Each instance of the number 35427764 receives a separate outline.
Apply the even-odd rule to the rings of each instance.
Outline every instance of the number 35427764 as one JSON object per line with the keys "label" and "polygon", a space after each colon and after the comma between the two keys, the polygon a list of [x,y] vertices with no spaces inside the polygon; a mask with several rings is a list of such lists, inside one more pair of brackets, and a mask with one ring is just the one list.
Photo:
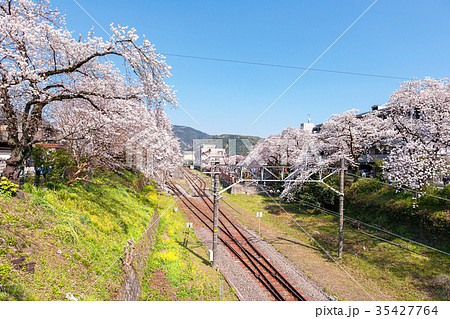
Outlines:
{"label": "number 35427764", "polygon": [[385,307],[379,306],[376,307],[376,315],[392,315],[407,316],[430,315],[437,315],[438,311],[437,306],[421,306],[415,305],[413,306],[383,306]]}

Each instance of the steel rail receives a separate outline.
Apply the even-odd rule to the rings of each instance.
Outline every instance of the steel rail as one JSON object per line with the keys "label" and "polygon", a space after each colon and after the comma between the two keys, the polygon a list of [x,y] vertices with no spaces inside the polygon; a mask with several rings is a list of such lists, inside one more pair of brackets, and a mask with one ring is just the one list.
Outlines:
{"label": "steel rail", "polygon": [[[252,255],[252,256],[267,272],[285,288],[285,290],[295,298],[299,300],[306,300],[306,298],[294,287],[292,285],[266,258],[249,240],[241,231],[230,219],[230,218],[219,209],[219,212],[224,216],[227,221],[238,233],[248,244],[254,252],[258,255],[260,259]],[[212,208],[206,201],[203,197],[207,197],[210,203],[213,204],[213,202],[211,199],[202,188],[205,189],[206,183],[201,178],[187,170],[183,169],[188,180],[191,184],[191,186],[197,190],[198,194],[209,208],[212,210]],[[201,186],[199,187],[193,180],[193,176],[200,182]],[[221,222],[226,228],[222,220]],[[205,196],[200,196],[203,194]],[[263,262],[260,260],[262,258]]]}
{"label": "steel rail", "polygon": [[[274,277],[277,275],[281,278],[281,280],[285,281],[285,279],[280,273],[276,271],[276,268],[267,261],[265,257],[248,239],[235,224],[231,221],[227,215],[223,213],[223,211],[219,209],[219,211],[225,218],[228,222],[239,234],[249,245],[257,255],[265,261],[277,274],[272,271],[268,269],[265,269]],[[202,192],[204,196],[200,196],[207,206],[212,210],[214,209],[208,204],[204,198],[204,197],[207,197],[210,203],[213,204],[212,200],[207,196],[206,192],[202,191]],[[189,178],[190,182],[193,187],[198,189],[199,187],[192,180],[192,178]],[[202,179],[197,176],[193,174],[191,175],[194,176],[200,181],[202,185],[206,185],[206,184]],[[225,228],[228,228],[224,224],[222,220],[220,222],[222,223]],[[263,265],[261,266],[265,267],[267,266]],[[288,289],[290,288],[286,287],[284,288]],[[261,262],[257,259],[260,264]],[[294,290],[296,289],[292,287]],[[190,172],[187,173],[190,174]]]}
{"label": "steel rail", "polygon": [[[248,244],[252,249],[271,269],[268,269],[258,258],[254,257],[269,273],[272,277],[278,281],[287,291],[289,293],[299,300],[305,300],[306,298],[299,293],[296,288],[291,285],[291,284],[265,257],[252,243],[241,231],[229,218],[226,214],[224,214],[219,208],[219,211],[225,218]],[[192,174],[196,179],[200,181],[202,185],[207,185],[201,178],[194,174]],[[211,204],[213,203],[211,199],[207,195],[204,191],[203,194],[207,197]],[[202,196],[202,198],[206,205],[212,210],[211,206],[205,201]],[[192,185],[194,188],[199,185]],[[188,170],[187,173],[191,174]]]}
{"label": "steel rail", "polygon": [[[235,254],[237,257],[250,271],[266,288],[277,300],[285,300],[284,298],[270,282],[270,281],[258,268],[254,262],[250,257],[244,247],[230,234],[226,231],[220,227],[224,233],[231,239],[236,242],[237,246],[241,249],[248,259],[251,264],[253,265],[254,269],[248,265],[248,264],[240,254],[227,242],[224,239],[220,238],[221,240],[233,254]],[[212,224],[212,219],[208,216],[200,209],[193,203],[181,192],[177,188],[172,182],[168,181],[169,188],[171,188],[174,193],[193,214],[212,232],[212,227],[205,222],[192,208],[187,205],[185,199],[197,210],[207,218]],[[256,269],[259,273],[254,270]]]}

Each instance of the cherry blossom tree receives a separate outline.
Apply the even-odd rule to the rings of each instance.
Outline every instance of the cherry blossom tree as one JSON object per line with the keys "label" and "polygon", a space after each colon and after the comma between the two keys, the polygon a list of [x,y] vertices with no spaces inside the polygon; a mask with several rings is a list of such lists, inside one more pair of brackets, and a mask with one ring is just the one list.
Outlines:
{"label": "cherry blossom tree", "polygon": [[292,191],[302,186],[305,181],[310,180],[314,175],[316,180],[330,173],[332,169],[337,169],[342,158],[345,160],[346,165],[358,169],[359,165],[358,159],[362,155],[368,155],[369,151],[382,150],[386,150],[392,143],[395,138],[395,133],[392,127],[386,119],[384,113],[378,111],[362,114],[358,114],[359,110],[353,109],[340,114],[333,114],[328,121],[321,125],[319,133],[314,135],[314,139],[309,140],[308,147],[298,154],[297,158],[294,165],[294,169],[287,179],[284,192],[283,191],[282,196],[287,198]]}
{"label": "cherry blossom tree", "polygon": [[[45,1],[35,3],[30,0],[0,0],[0,107],[6,120],[8,135],[8,140],[12,153],[2,174],[10,179],[17,182],[25,160],[29,155],[34,144],[40,141],[35,138],[49,107],[54,103],[72,101],[88,103],[95,109],[102,110],[101,104],[117,100],[139,100],[146,103],[148,107],[161,108],[167,103],[176,105],[173,88],[164,82],[170,75],[169,68],[164,61],[164,57],[156,53],[154,46],[144,37],[140,42],[135,29],[111,25],[112,38],[105,40],[96,36],[91,32],[85,40],[75,39],[65,26],[64,18]],[[114,67],[110,57],[121,57],[128,75],[124,78]],[[126,89],[113,89],[116,83],[127,82]]]}
{"label": "cherry blossom tree", "polygon": [[450,173],[450,100],[450,83],[448,79],[439,80],[428,78],[424,80],[408,81],[402,84],[399,90],[393,93],[384,109],[360,115],[356,109],[333,115],[320,128],[320,132],[311,136],[305,135],[300,130],[288,128],[280,134],[271,136],[256,146],[246,159],[246,164],[255,163],[262,165],[289,165],[293,168],[286,182],[283,196],[287,196],[294,189],[299,187],[313,175],[330,168],[337,167],[341,157],[346,160],[347,165],[358,168],[358,158],[370,150],[377,150],[390,154],[385,164],[388,177],[395,183],[421,189],[438,176]]}
{"label": "cherry blossom tree", "polygon": [[242,162],[246,159],[246,157],[241,155],[232,155],[234,156],[226,157],[225,160],[226,165],[234,166]]}
{"label": "cherry blossom tree", "polygon": [[126,146],[127,165],[139,170],[143,172],[146,176],[151,177],[158,182],[162,182],[167,174],[172,174],[182,161],[182,157],[179,143],[172,130],[172,126],[165,113],[160,110],[149,110],[146,121],[141,121],[142,125],[138,133],[129,139]]}
{"label": "cherry blossom tree", "polygon": [[310,134],[300,128],[287,128],[280,134],[271,136],[256,146],[254,150],[246,159],[247,164],[253,161],[268,165],[276,165],[303,166],[308,153],[318,157],[319,153],[327,165],[337,164],[341,158],[345,158],[351,166],[357,166],[359,156],[369,149],[374,147],[379,148],[385,143],[387,138],[385,134],[387,130],[387,123],[378,114],[372,113],[366,114],[362,116],[358,115],[358,110],[353,109],[342,114],[335,114],[331,116],[329,120],[322,125],[318,134]]}
{"label": "cherry blossom tree", "polygon": [[450,172],[450,83],[448,79],[437,80],[432,78],[426,78],[422,80],[408,81],[402,84],[399,90],[395,91],[390,97],[388,119],[396,133],[396,139],[386,165],[388,175],[393,182],[415,188],[422,188],[431,182],[434,177]]}
{"label": "cherry blossom tree", "polygon": [[373,112],[360,115],[357,110],[353,109],[342,114],[332,115],[328,121],[321,125],[319,134],[310,134],[301,129],[287,128],[282,133],[268,138],[256,146],[246,159],[246,164],[255,163],[262,165],[286,165],[291,167],[289,175],[286,180],[282,197],[286,197],[294,190],[302,186],[304,182],[315,176],[338,166],[341,158],[345,159],[348,165],[358,167],[358,159],[362,154],[366,154],[369,149],[383,149],[390,145],[395,134],[381,113]]}
{"label": "cherry blossom tree", "polygon": [[66,185],[78,180],[86,180],[89,176],[85,173],[95,167],[106,167],[111,169],[128,168],[139,170],[147,176],[162,180],[163,173],[173,171],[181,162],[179,144],[173,134],[172,129],[167,117],[162,110],[149,110],[142,101],[122,100],[113,100],[105,104],[97,103],[98,108],[94,108],[91,104],[83,101],[70,101],[52,106],[53,124],[59,133],[59,137],[71,154],[76,167]]}
{"label": "cherry blossom tree", "polygon": [[301,128],[296,128],[288,127],[279,134],[270,136],[262,142],[258,143],[254,149],[249,153],[244,162],[248,166],[256,165],[261,166],[286,166],[290,167],[282,195],[285,198],[292,190],[301,185],[309,174],[313,165],[323,164],[320,158],[319,147],[319,142],[316,136],[308,132]]}
{"label": "cherry blossom tree", "polygon": [[258,165],[277,166],[289,166],[293,165],[301,152],[306,142],[313,137],[312,135],[300,128],[296,128],[288,127],[281,132],[281,134],[273,135],[258,143],[255,147],[247,156],[244,163],[247,165],[254,163]]}
{"label": "cherry blossom tree", "polygon": [[371,112],[358,116],[359,110],[353,109],[340,114],[335,114],[331,116],[329,120],[322,125],[318,138],[322,144],[321,148],[323,154],[328,160],[337,164],[341,158],[344,158],[349,165],[354,167],[358,167],[358,159],[362,154],[367,153],[369,149],[374,148],[381,149],[390,143],[390,137],[393,133],[388,124],[377,112]]}
{"label": "cherry blossom tree", "polygon": [[[116,112],[121,103],[113,101],[108,104],[108,108],[103,108],[100,110],[93,108],[89,103],[71,100],[52,106],[54,120],[52,124],[56,129],[59,135],[58,140],[67,148],[76,166],[75,170],[71,173],[67,186],[77,180],[88,178],[84,173],[88,170],[96,167],[100,167],[116,168],[125,167],[124,154],[124,146],[133,126],[133,122],[130,117],[125,115],[121,116]],[[120,104],[113,107],[112,104]]]}

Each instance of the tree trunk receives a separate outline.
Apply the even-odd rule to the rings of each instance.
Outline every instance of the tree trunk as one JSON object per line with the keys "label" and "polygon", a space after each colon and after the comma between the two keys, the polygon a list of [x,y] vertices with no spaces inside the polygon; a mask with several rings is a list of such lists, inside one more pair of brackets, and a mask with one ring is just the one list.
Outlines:
{"label": "tree trunk", "polygon": [[24,148],[20,147],[19,140],[19,136],[18,123],[17,116],[14,110],[14,107],[11,102],[8,90],[5,86],[0,89],[0,104],[2,109],[3,115],[6,119],[7,128],[8,134],[8,143],[11,150],[11,156],[6,162],[6,167],[3,171],[1,175],[7,178],[13,182],[18,183],[20,173],[24,166],[25,157]]}
{"label": "tree trunk", "polygon": [[76,181],[80,179],[79,176],[88,165],[88,163],[86,162],[79,166],[77,170],[72,176],[69,181],[66,182],[66,186],[69,186]]}
{"label": "tree trunk", "polygon": [[11,156],[6,162],[6,167],[1,175],[7,178],[11,181],[17,184],[19,183],[20,172],[24,169],[26,157],[29,156],[29,152],[26,148],[19,146],[11,147],[11,152],[12,150]]}
{"label": "tree trunk", "polygon": [[[0,103],[6,121],[8,134],[8,143],[11,150],[11,156],[6,162],[6,167],[2,173],[3,176],[15,183],[19,183],[20,174],[25,166],[25,160],[30,156],[33,145],[33,140],[39,128],[42,124],[42,111],[46,104],[42,103],[27,104],[24,111],[21,116],[22,120],[18,121],[18,116],[11,101],[7,87],[0,90]],[[30,108],[32,104],[34,108]]]}

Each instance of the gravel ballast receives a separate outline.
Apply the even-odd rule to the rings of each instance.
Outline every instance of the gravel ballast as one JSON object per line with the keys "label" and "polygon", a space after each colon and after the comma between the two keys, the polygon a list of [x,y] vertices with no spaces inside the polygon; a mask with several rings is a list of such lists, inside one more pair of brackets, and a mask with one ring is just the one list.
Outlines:
{"label": "gravel ballast", "polygon": [[327,301],[334,300],[334,297],[329,296],[319,285],[307,277],[302,271],[297,268],[295,264],[277,251],[272,245],[262,238],[252,230],[244,227],[240,227],[246,234],[248,239],[254,243],[257,247],[271,262],[289,281],[292,284],[306,297],[313,301]]}
{"label": "gravel ballast", "polygon": [[[264,301],[271,300],[268,294],[250,274],[242,263],[232,256],[228,250],[222,245],[220,245],[219,267],[221,272],[230,284],[235,290],[239,299],[242,301]],[[207,250],[212,250],[212,232],[204,227],[199,228],[195,229],[195,233]]]}
{"label": "gravel ballast", "polygon": [[[290,261],[282,255],[271,245],[253,231],[244,227],[240,226],[240,229],[244,231],[248,237],[257,247],[271,262],[288,280],[291,283],[308,298],[312,301],[327,301],[334,299],[324,292],[323,289],[310,279],[302,272]],[[247,301],[261,301],[272,300],[268,293],[250,273],[242,263],[235,258],[222,244],[220,247],[220,270],[237,292],[239,299]],[[212,236],[210,231],[204,227],[195,229],[195,233],[207,250],[212,249]]]}
{"label": "gravel ballast", "polygon": [[[245,234],[248,239],[255,244],[260,251],[283,276],[307,298],[312,301],[327,301],[335,299],[324,292],[322,288],[310,279],[289,260],[281,254],[269,243],[250,229],[245,227],[239,222],[233,221]],[[220,247],[219,265],[220,271],[235,290],[240,300],[251,301],[261,301],[274,300],[262,285],[240,261],[222,244]],[[195,229],[195,233],[206,249],[211,251],[212,247],[212,235],[210,230],[203,224],[197,223]],[[200,200],[195,200],[201,207]],[[189,211],[187,215],[193,215]]]}

